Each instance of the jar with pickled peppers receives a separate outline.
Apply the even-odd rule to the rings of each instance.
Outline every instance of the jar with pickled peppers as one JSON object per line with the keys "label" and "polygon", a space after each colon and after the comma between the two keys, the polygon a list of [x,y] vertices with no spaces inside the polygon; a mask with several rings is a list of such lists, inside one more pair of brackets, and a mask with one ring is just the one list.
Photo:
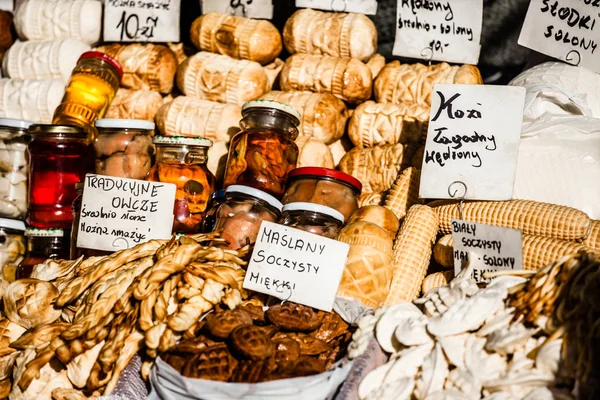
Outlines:
{"label": "jar with pickled peppers", "polygon": [[0,118],[0,217],[13,218],[25,218],[27,209],[28,160],[26,154],[27,147],[31,137],[28,131],[28,127],[33,123],[16,119]]}
{"label": "jar with pickled peppers", "polygon": [[153,141],[156,146],[156,164],[147,175],[146,180],[156,182],[173,183],[177,186],[174,210],[174,216],[173,231],[177,233],[196,233],[200,232],[202,221],[215,186],[215,178],[206,165],[208,150],[213,142],[203,138],[192,138],[156,136]]}
{"label": "jar with pickled peppers", "polygon": [[203,220],[202,225],[201,232],[206,233],[212,232],[214,229],[217,213],[219,207],[225,200],[225,190],[221,189],[213,193],[211,197],[207,211]]}
{"label": "jar with pickled peppers", "polygon": [[42,263],[48,259],[69,259],[69,234],[68,230],[58,229],[45,229],[29,228],[24,232],[27,239],[27,254],[25,258],[17,268],[16,277],[18,279],[28,278],[31,274],[35,265]]}
{"label": "jar with pickled peppers", "polygon": [[43,229],[59,228],[70,229],[72,222],[72,204],[77,195],[75,184],[84,180],[85,174],[93,171],[93,155],[90,147],[86,142],[86,134],[84,130],[78,127],[55,125],[32,125],[29,129],[32,139],[28,147],[30,167],[28,195],[28,207],[27,222],[30,226]]}
{"label": "jar with pickled peppers", "polygon": [[262,221],[277,222],[281,216],[282,204],[275,198],[269,194],[254,188],[240,185],[233,185],[226,188],[225,201],[218,209],[214,231],[223,229],[222,236],[228,243],[229,249],[238,249],[250,244],[255,244]]}
{"label": "jar with pickled peppers", "polygon": [[287,226],[328,238],[335,239],[344,222],[344,216],[335,209],[319,204],[304,202],[296,202],[283,205],[282,212],[281,224]]}
{"label": "jar with pickled peppers", "polygon": [[307,202],[325,205],[338,211],[343,215],[346,221],[358,208],[358,198],[362,189],[362,185],[359,180],[348,174],[332,169],[316,167],[302,167],[294,170],[289,174],[288,185],[282,200],[283,205],[295,202]]}
{"label": "jar with pickled peppers", "polygon": [[25,223],[19,220],[0,218],[0,259],[1,277],[5,280],[11,282],[16,279],[16,271],[18,266],[23,260],[26,250],[24,233],[25,229]]}
{"label": "jar with pickled peppers", "polygon": [[98,132],[94,142],[95,158],[95,174],[134,179],[144,179],[151,168],[155,150],[152,141],[155,123],[145,120],[111,119],[99,119],[95,123]]}
{"label": "jar with pickled peppers", "polygon": [[123,71],[121,65],[113,58],[101,52],[95,51],[88,51],[81,55],[73,71],[60,104],[55,110],[53,118],[53,124],[78,126],[90,133],[90,140],[95,135],[94,122],[105,115],[118,90]]}
{"label": "jar with pickled peppers", "polygon": [[296,167],[299,150],[294,141],[297,137],[300,114],[294,109],[288,105],[272,101],[262,100],[256,100],[244,104],[242,108],[243,118],[240,123],[242,130],[231,139],[224,181],[224,188],[234,184],[249,186],[261,190],[279,198],[283,195],[288,173]]}

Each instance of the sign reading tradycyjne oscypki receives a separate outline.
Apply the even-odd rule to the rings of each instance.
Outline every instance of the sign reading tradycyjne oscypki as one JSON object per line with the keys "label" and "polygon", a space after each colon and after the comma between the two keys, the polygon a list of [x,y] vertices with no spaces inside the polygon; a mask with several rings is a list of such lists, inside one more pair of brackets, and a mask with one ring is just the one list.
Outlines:
{"label": "sign reading tradycyjne oscypki", "polygon": [[167,239],[171,237],[176,186],[172,184],[112,177],[92,174],[87,174],[85,180],[81,209],[79,215],[77,247],[108,251],[115,251],[129,248],[152,239]]}
{"label": "sign reading tradycyjne oscypki", "polygon": [[482,28],[483,0],[457,0],[435,1],[405,0],[397,0],[396,34],[393,50],[393,54],[397,56],[461,63],[477,64],[480,52],[480,40]]}
{"label": "sign reading tradycyjne oscypki", "polygon": [[452,230],[455,276],[461,271],[462,264],[470,256],[469,265],[473,266],[472,278],[477,282],[483,282],[490,281],[483,278],[483,273],[500,270],[522,270],[522,232],[518,230],[505,228],[459,220],[452,220]]}
{"label": "sign reading tradycyjne oscypki", "polygon": [[326,311],[331,311],[341,279],[349,250],[349,245],[341,242],[296,229],[266,221],[262,221],[257,240],[247,269],[243,287],[252,290]]}
{"label": "sign reading tradycyjne oscypki", "polygon": [[104,0],[103,38],[105,42],[115,41],[120,42],[180,42],[180,18],[181,0]]}
{"label": "sign reading tradycyjne oscypki", "polygon": [[572,64],[584,67],[600,73],[600,50],[597,46],[600,42],[600,1],[596,0],[531,0],[519,37],[518,44]]}
{"label": "sign reading tradycyjne oscypki", "polygon": [[218,12],[225,13],[237,16],[241,16],[251,18],[272,19],[274,10],[273,4],[272,0],[201,0],[202,13],[206,14],[210,12]]}
{"label": "sign reading tradycyjne oscypki", "polygon": [[295,0],[296,7],[301,8],[310,8],[330,11],[339,12],[360,13],[370,15],[375,15],[377,12],[377,0]]}
{"label": "sign reading tradycyjne oscypki", "polygon": [[520,138],[525,93],[525,89],[521,87],[503,86],[438,84],[433,87],[431,114],[428,130],[420,184],[420,197],[441,199],[446,198],[458,198],[488,200],[507,200],[512,198]]}

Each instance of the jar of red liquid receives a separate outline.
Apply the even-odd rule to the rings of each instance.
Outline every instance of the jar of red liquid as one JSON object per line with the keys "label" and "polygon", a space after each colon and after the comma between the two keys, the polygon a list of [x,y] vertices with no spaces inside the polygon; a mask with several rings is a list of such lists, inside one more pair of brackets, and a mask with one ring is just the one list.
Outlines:
{"label": "jar of red liquid", "polygon": [[123,73],[121,65],[114,59],[106,54],[96,51],[88,51],[81,55],[76,66],[73,70],[60,105],[55,109],[52,123],[78,126],[91,133],[95,134],[94,122],[98,119],[103,118],[115,96]]}
{"label": "jar of red liquid", "polygon": [[247,102],[242,108],[243,118],[240,123],[242,131],[234,136],[230,144],[224,182],[224,187],[235,184],[253,187],[279,198],[283,195],[288,174],[296,166],[299,150],[294,141],[297,137],[300,113],[288,105],[272,101],[262,100]]}
{"label": "jar of red liquid", "polygon": [[73,203],[73,215],[70,242],[70,259],[73,260],[78,258],[81,256],[89,257],[96,256],[103,256],[112,254],[112,252],[77,247],[77,243],[79,228],[80,215],[82,203],[84,187],[84,183],[80,182],[75,185],[77,196]]}
{"label": "jar of red liquid", "polygon": [[147,175],[146,180],[156,182],[171,183],[177,185],[174,213],[173,233],[200,233],[202,221],[207,210],[208,204],[215,187],[215,178],[206,165],[208,158],[208,150],[212,145],[212,141],[202,138],[192,138],[156,136],[153,141],[156,146],[156,164]]}
{"label": "jar of red liquid", "polygon": [[86,143],[86,132],[82,129],[77,127],[56,125],[31,125],[29,130],[33,137],[28,147],[30,165],[29,169],[28,206],[27,223],[33,227],[45,229],[57,228],[70,229],[72,222],[72,204],[77,195],[75,184],[83,180],[86,173],[92,172],[94,159],[91,149]]}
{"label": "jar of red liquid", "polygon": [[62,229],[46,229],[28,228],[25,232],[27,243],[27,252],[25,258],[17,268],[16,277],[18,279],[28,278],[31,274],[34,266],[43,262],[49,259],[69,259],[69,232]]}

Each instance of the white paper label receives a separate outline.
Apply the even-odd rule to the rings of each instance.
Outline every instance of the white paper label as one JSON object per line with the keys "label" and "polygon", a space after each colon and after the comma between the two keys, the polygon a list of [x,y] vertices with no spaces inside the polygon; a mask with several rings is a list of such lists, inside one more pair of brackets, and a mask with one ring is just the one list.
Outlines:
{"label": "white paper label", "polygon": [[454,254],[455,276],[460,272],[463,262],[471,256],[469,262],[473,267],[472,278],[477,282],[490,282],[483,278],[483,273],[500,270],[522,270],[522,232],[518,230],[505,228],[459,220],[452,220],[453,250]]}
{"label": "white paper label", "polygon": [[295,0],[296,7],[301,8],[310,8],[330,11],[339,12],[345,12],[360,13],[370,15],[375,15],[377,11],[377,0]]}
{"label": "white paper label", "polygon": [[[0,0],[0,10],[2,10],[12,12],[15,8],[15,4],[13,0]],[[19,0],[14,0],[17,1]]]}
{"label": "white paper label", "polygon": [[107,251],[116,251],[132,247],[140,243],[155,239],[169,239],[171,236],[176,185],[172,184],[88,174],[86,175],[78,230],[77,247]]}
{"label": "white paper label", "polygon": [[480,50],[480,41],[482,26],[483,0],[455,0],[437,1],[397,0],[396,31],[393,54],[397,56],[422,59],[474,64],[478,62]]}
{"label": "white paper label", "polygon": [[597,47],[600,42],[600,31],[595,31],[595,25],[600,16],[600,0],[537,0],[531,0],[518,42],[521,45],[572,64],[581,66],[600,73],[600,51]]}
{"label": "white paper label", "polygon": [[331,311],[334,303],[336,294],[339,286],[349,250],[349,245],[341,242],[285,226],[263,220],[246,273],[243,287],[252,290],[326,311]]}
{"label": "white paper label", "polygon": [[206,14],[210,12],[218,12],[231,14],[237,16],[241,16],[250,18],[267,19],[272,19],[274,10],[273,4],[272,0],[201,0],[202,13]]}
{"label": "white paper label", "polygon": [[180,10],[181,0],[105,0],[103,36],[105,42],[115,41],[120,42],[180,42]]}
{"label": "white paper label", "polygon": [[456,198],[487,200],[507,200],[512,198],[520,138],[525,94],[526,90],[521,87],[482,85],[462,85],[438,84],[433,87],[431,113],[422,168],[420,187],[420,197],[437,199]]}

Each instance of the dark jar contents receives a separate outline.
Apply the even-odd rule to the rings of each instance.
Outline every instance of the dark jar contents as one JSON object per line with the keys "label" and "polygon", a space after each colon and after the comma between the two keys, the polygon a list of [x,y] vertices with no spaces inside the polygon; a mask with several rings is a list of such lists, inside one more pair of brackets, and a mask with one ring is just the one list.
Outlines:
{"label": "dark jar contents", "polygon": [[69,231],[61,229],[46,229],[28,228],[25,232],[27,243],[27,254],[25,258],[17,268],[16,277],[18,279],[28,278],[31,274],[35,265],[42,263],[48,259],[69,259]]}
{"label": "dark jar contents", "polygon": [[213,193],[211,197],[207,211],[203,220],[202,225],[201,232],[208,233],[214,231],[214,227],[216,222],[218,208],[225,200],[225,190],[221,189]]}
{"label": "dark jar contents", "polygon": [[224,188],[234,184],[249,186],[261,190],[279,198],[283,195],[288,173],[296,167],[299,150],[294,141],[297,137],[300,114],[288,105],[272,101],[256,100],[244,104],[242,111],[243,118],[240,123],[242,130],[232,138],[230,145],[224,180]]}
{"label": "dark jar contents", "polygon": [[228,248],[233,249],[238,249],[255,243],[257,238],[262,221],[277,222],[281,215],[282,206],[280,202],[269,194],[254,188],[238,185],[232,185],[226,189],[226,197],[225,201],[219,208],[217,214],[217,218],[214,231],[222,229],[222,238],[228,241]]}
{"label": "dark jar contents", "polygon": [[212,141],[202,138],[189,138],[156,136],[153,141],[156,146],[156,164],[147,175],[146,180],[151,181],[175,184],[177,188],[174,209],[173,233],[198,233],[201,229],[201,224],[207,209],[208,203],[215,187],[215,178],[206,165],[208,157],[208,150],[212,145]]}
{"label": "dark jar contents", "polygon": [[27,222],[30,226],[43,229],[61,228],[70,230],[72,223],[72,204],[77,195],[75,184],[83,180],[86,174],[93,170],[93,155],[91,151],[91,147],[86,144],[86,133],[81,129],[76,127],[55,125],[31,125],[30,130],[32,140],[28,147],[30,162],[30,182],[28,190],[28,207]]}
{"label": "dark jar contents", "polygon": [[344,216],[335,209],[319,204],[303,202],[295,202],[283,206],[282,213],[281,224],[287,226],[328,238],[335,239],[344,222]]}
{"label": "dark jar contents", "polygon": [[0,267],[2,272],[0,276],[5,280],[12,283],[16,278],[16,271],[19,264],[23,261],[26,251],[24,231],[25,231],[25,225],[23,221],[12,219],[0,218]]}
{"label": "dark jar contents", "polygon": [[73,203],[73,219],[70,240],[70,259],[74,260],[82,256],[88,257],[101,256],[112,254],[112,252],[83,248],[77,246],[77,242],[79,229],[80,215],[82,204],[84,187],[84,183],[80,182],[75,185],[78,194]]}
{"label": "dark jar contents", "polygon": [[332,169],[317,167],[304,167],[293,170],[289,175],[288,186],[282,200],[283,205],[296,202],[306,202],[320,204],[334,209],[341,212],[346,221],[358,208],[358,198],[362,189],[362,185],[359,180],[348,174]]}

